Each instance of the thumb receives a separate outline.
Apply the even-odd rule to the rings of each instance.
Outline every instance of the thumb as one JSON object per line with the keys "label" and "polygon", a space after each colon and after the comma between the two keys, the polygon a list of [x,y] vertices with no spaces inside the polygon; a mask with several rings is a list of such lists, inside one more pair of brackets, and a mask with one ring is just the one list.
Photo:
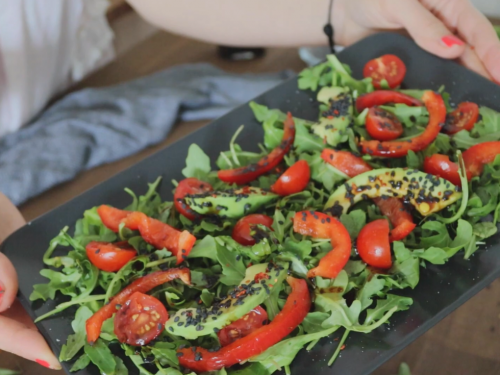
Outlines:
{"label": "thumb", "polygon": [[12,264],[3,253],[0,253],[0,313],[8,309],[13,303],[16,297],[18,288],[18,283],[17,274]]}
{"label": "thumb", "polygon": [[415,0],[411,1],[391,1],[391,18],[405,28],[418,45],[429,52],[442,58],[453,59],[462,55],[465,49],[465,43],[451,32],[444,24],[418,1]]}

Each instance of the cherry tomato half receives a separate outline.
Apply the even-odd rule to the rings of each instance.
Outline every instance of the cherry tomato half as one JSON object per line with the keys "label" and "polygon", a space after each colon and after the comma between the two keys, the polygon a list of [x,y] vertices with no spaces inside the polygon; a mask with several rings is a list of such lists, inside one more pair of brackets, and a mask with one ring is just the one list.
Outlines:
{"label": "cherry tomato half", "polygon": [[91,263],[99,269],[108,272],[115,272],[119,270],[138,254],[133,247],[129,245],[127,241],[112,243],[92,241],[86,247],[86,253]]}
{"label": "cherry tomato half", "polygon": [[395,115],[378,107],[370,108],[366,118],[366,129],[370,136],[375,139],[381,141],[388,141],[393,140],[399,137],[403,134],[403,127],[401,123]]}
{"label": "cherry tomato half", "polygon": [[234,240],[242,245],[247,246],[251,246],[256,243],[255,239],[251,235],[251,226],[259,224],[271,228],[273,221],[271,217],[261,214],[251,214],[240,219],[235,225],[233,229],[232,236]]}
{"label": "cherry tomato half", "polygon": [[268,318],[267,312],[262,307],[258,306],[250,312],[238,320],[224,327],[217,333],[221,346],[223,347],[228,345],[235,341],[248,335],[257,329],[263,326],[267,322]]}
{"label": "cherry tomato half", "polygon": [[461,102],[455,110],[447,115],[445,124],[443,128],[443,132],[447,134],[454,134],[462,130],[471,130],[474,126],[478,119],[479,115],[479,108],[477,104],[470,102]]}
{"label": "cherry tomato half", "polygon": [[[459,172],[459,168],[458,164],[451,161],[448,156],[440,154],[436,154],[425,158],[423,167],[425,172],[429,174],[443,178],[447,180],[455,185],[459,185],[461,184]],[[469,172],[467,172],[469,180],[470,179]]]}
{"label": "cherry tomato half", "polygon": [[282,174],[276,182],[270,189],[275,193],[284,196],[294,194],[303,191],[307,185],[309,181],[310,177],[310,168],[306,160],[300,160],[295,163]]}
{"label": "cherry tomato half", "polygon": [[200,194],[214,190],[211,185],[205,182],[199,180],[195,178],[187,178],[181,181],[180,181],[174,192],[174,204],[177,211],[188,219],[193,220],[198,216],[184,201],[184,197],[187,195]]}
{"label": "cherry tomato half", "polygon": [[357,239],[357,246],[358,252],[363,261],[370,265],[370,266],[382,269],[389,269],[392,265],[391,252],[390,248],[389,233],[390,230],[388,221],[385,219],[378,219],[365,225],[360,232]]}
{"label": "cherry tomato half", "polygon": [[404,78],[406,73],[406,67],[403,61],[395,55],[388,54],[369,61],[365,66],[363,72],[363,76],[366,78],[371,77],[373,85],[377,89],[381,89],[380,82],[384,79],[386,80],[390,88],[395,88],[400,85]]}
{"label": "cherry tomato half", "polygon": [[169,316],[165,306],[157,299],[151,296],[139,292],[135,292],[116,313],[114,321],[114,332],[120,342],[136,346],[142,346],[147,344],[156,338],[163,330],[165,324]]}

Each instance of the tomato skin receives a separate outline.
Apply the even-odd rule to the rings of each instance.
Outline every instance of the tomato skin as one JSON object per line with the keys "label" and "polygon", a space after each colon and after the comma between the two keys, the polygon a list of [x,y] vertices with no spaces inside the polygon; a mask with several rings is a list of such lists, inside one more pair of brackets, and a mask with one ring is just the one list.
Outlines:
{"label": "tomato skin", "polygon": [[445,124],[443,128],[443,132],[450,135],[454,134],[462,130],[466,130],[470,131],[474,126],[478,119],[479,115],[479,108],[477,104],[470,102],[461,102],[458,106],[454,111],[447,115]]}
{"label": "tomato skin", "polygon": [[240,219],[235,225],[232,232],[232,238],[237,242],[242,245],[247,246],[251,246],[256,243],[255,239],[251,235],[251,226],[259,224],[263,225],[271,229],[273,223],[273,219],[267,215],[259,214],[251,214]]}
{"label": "tomato skin", "polygon": [[221,346],[224,347],[234,342],[239,339],[247,336],[255,330],[263,326],[267,322],[268,318],[267,312],[262,307],[258,306],[238,320],[224,327],[217,333]]}
{"label": "tomato skin", "polygon": [[256,179],[260,176],[276,168],[293,145],[296,131],[295,124],[291,113],[288,113],[285,121],[284,122],[284,134],[281,143],[265,156],[256,163],[234,169],[222,170],[218,172],[219,179],[227,183],[235,183],[239,185],[244,185]]}
{"label": "tomato skin", "polygon": [[309,182],[310,178],[310,168],[306,160],[300,160],[295,163],[282,174],[276,182],[270,189],[275,193],[284,196],[293,194],[298,193],[304,190]]}
{"label": "tomato skin", "polygon": [[119,232],[119,226],[123,219],[124,219],[132,212],[118,209],[110,206],[102,205],[97,208],[97,211],[104,225],[109,229],[115,232]]}
{"label": "tomato skin", "polygon": [[409,106],[422,106],[423,104],[421,101],[403,93],[397,91],[385,90],[379,90],[359,96],[356,100],[356,108],[358,112],[362,112],[364,109],[391,103],[398,104],[405,104]]}
{"label": "tomato skin", "polygon": [[459,165],[451,161],[448,156],[440,154],[436,154],[425,158],[423,167],[425,172],[445,179],[454,184],[455,185],[461,185],[460,179],[459,170]]}
{"label": "tomato skin", "polygon": [[366,118],[366,129],[370,136],[375,139],[381,141],[390,141],[400,137],[403,133],[403,126],[397,117],[391,113],[378,107],[370,108]]}
{"label": "tomato skin", "polygon": [[187,195],[201,194],[207,192],[212,191],[213,187],[209,184],[205,182],[199,180],[195,178],[187,178],[181,181],[180,181],[174,192],[174,205],[177,211],[188,219],[193,220],[200,216],[188,207],[184,201],[184,197]]}
{"label": "tomato skin", "polygon": [[224,367],[228,368],[231,366],[244,361],[263,352],[268,348],[274,345],[290,334],[304,319],[307,315],[311,306],[311,299],[309,290],[306,281],[289,276],[287,279],[288,284],[292,287],[292,291],[288,296],[283,308],[268,325],[265,325],[253,331],[247,336],[236,341],[217,351],[210,351],[204,348],[199,347],[185,348],[178,350],[179,362],[181,366],[199,373],[218,370]]}
{"label": "tomato skin", "polygon": [[369,265],[378,268],[385,269],[389,269],[392,265],[389,237],[389,224],[387,220],[383,219],[378,219],[365,225],[360,232],[357,239],[357,246],[358,252],[363,261]]}
{"label": "tomato skin", "polygon": [[363,76],[366,78],[370,77],[375,88],[380,89],[381,87],[381,82],[384,78],[386,80],[390,88],[394,88],[400,85],[404,78],[406,73],[406,67],[403,61],[398,56],[387,54],[367,62],[363,70]]}
{"label": "tomato skin", "polygon": [[86,245],[86,253],[91,263],[99,269],[108,272],[116,272],[122,268],[126,264],[138,254],[133,247],[129,245],[127,241],[112,243],[93,241]]}
{"label": "tomato skin", "polygon": [[136,292],[145,293],[158,286],[179,278],[187,285],[191,285],[191,274],[188,268],[178,269],[172,268],[165,271],[158,271],[147,275],[135,280],[129,285],[123,289],[111,299],[109,303],[103,306],[86,321],[87,342],[92,345],[96,342],[100,335],[102,326],[105,321],[113,316],[114,313]]}
{"label": "tomato skin", "polygon": [[406,141],[385,141],[381,142],[376,140],[365,141],[361,141],[362,152],[375,156],[393,157],[393,158],[406,156],[410,150],[416,152],[425,149],[437,137],[446,118],[446,108],[441,95],[431,91],[425,91],[422,97],[422,99],[429,113],[429,121],[424,132],[417,136]]}
{"label": "tomato skin", "polygon": [[322,150],[321,156],[323,160],[331,165],[351,178],[356,176],[359,174],[372,170],[372,167],[361,158],[347,151],[339,151],[332,149],[326,149],[326,148]]}
{"label": "tomato skin", "polygon": [[161,333],[166,322],[169,316],[165,306],[157,299],[153,297],[136,291],[121,307],[116,313],[114,321],[114,332],[120,342],[135,346],[142,346],[146,345],[157,337]]}

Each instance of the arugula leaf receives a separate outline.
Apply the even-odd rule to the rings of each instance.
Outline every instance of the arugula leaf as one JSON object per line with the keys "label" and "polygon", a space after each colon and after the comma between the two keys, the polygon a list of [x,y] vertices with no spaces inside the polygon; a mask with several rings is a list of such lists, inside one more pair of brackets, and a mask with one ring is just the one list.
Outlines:
{"label": "arugula leaf", "polygon": [[415,153],[414,151],[410,150],[407,155],[406,157],[406,161],[408,168],[415,169],[422,169],[423,165],[424,158],[422,154],[420,153]]}
{"label": "arugula leaf", "polygon": [[312,251],[312,242],[308,240],[304,240],[299,242],[294,241],[291,237],[287,237],[285,241],[283,250],[287,252],[290,252],[298,256],[302,259],[303,259],[310,255]]}
{"label": "arugula leaf", "polygon": [[238,254],[228,250],[222,246],[218,246],[217,251],[217,261],[221,264],[222,268],[222,273],[223,275],[220,279],[221,283],[229,286],[238,285],[242,281],[245,276],[245,266]]}
{"label": "arugula leaf", "polygon": [[329,316],[329,314],[325,312],[321,312],[317,311],[318,312],[312,312],[308,313],[306,317],[301,324],[302,324],[306,333],[315,333],[319,332],[324,331],[324,327],[323,329],[322,324]]}
{"label": "arugula leaf", "polygon": [[485,239],[490,237],[496,234],[498,230],[497,226],[494,223],[490,222],[481,222],[473,225],[473,234],[477,237],[481,239]]}
{"label": "arugula leaf", "polygon": [[366,223],[366,214],[363,210],[357,209],[359,210],[354,210],[347,214],[342,214],[340,218],[341,223],[345,226],[350,235],[351,239],[354,241],[357,237],[360,231]]}
{"label": "arugula leaf", "polygon": [[349,177],[335,168],[329,164],[324,162],[319,152],[316,152],[311,155],[305,153],[300,155],[300,159],[307,161],[311,169],[311,178],[316,181],[323,184],[326,190],[331,191],[336,185],[345,180],[349,179]]}
{"label": "arugula leaf", "polygon": [[387,294],[387,298],[378,300],[375,308],[367,310],[367,315],[365,320],[363,326],[367,328],[370,327],[372,331],[375,325],[380,326],[382,321],[384,324],[395,312],[407,310],[413,302],[412,298],[398,296],[391,294]]}
{"label": "arugula leaf", "polygon": [[22,374],[18,371],[13,370],[3,369],[0,368],[0,375],[19,375]]}
{"label": "arugula leaf", "polygon": [[120,357],[115,356],[116,366],[116,367],[115,371],[113,375],[128,375],[128,370],[124,363],[123,362]]}
{"label": "arugula leaf", "polygon": [[178,368],[179,364],[178,358],[176,355],[177,346],[173,343],[165,342],[156,342],[151,349],[152,353],[162,366],[172,366]]}
{"label": "arugula leaf", "polygon": [[374,90],[371,78],[366,78],[362,80],[358,81],[352,77],[350,71],[347,70],[345,65],[342,64],[335,55],[328,55],[327,60],[332,72],[332,82],[331,86],[348,86],[351,90],[356,91],[360,94],[370,92]]}
{"label": "arugula leaf", "polygon": [[207,235],[202,239],[197,241],[188,256],[189,259],[194,258],[206,258],[211,259],[215,261],[217,260],[217,243],[213,236]]}
{"label": "arugula leaf", "polygon": [[408,365],[405,363],[401,363],[399,368],[398,375],[411,375],[410,369]]}
{"label": "arugula leaf", "polygon": [[360,301],[361,305],[361,310],[365,310],[368,307],[372,305],[373,301],[372,297],[378,295],[384,289],[385,285],[385,280],[378,275],[374,275],[370,280],[366,282],[364,286],[358,291],[356,298]]}
{"label": "arugula leaf", "polygon": [[306,68],[299,73],[298,81],[298,85],[299,89],[303,90],[307,90],[309,89],[313,91],[317,91],[322,76],[329,66],[327,62],[316,65],[310,68]]}
{"label": "arugula leaf", "polygon": [[394,241],[393,247],[396,258],[396,260],[389,272],[395,280],[397,284],[395,286],[402,288],[408,287],[415,288],[419,281],[419,259],[413,255],[409,250],[405,248],[404,244],[398,241]]}
{"label": "arugula leaf", "polygon": [[496,207],[498,203],[498,199],[500,190],[500,186],[497,184],[490,184],[492,185],[478,187],[472,195],[468,202],[467,207],[470,208],[467,212],[468,217],[474,217],[478,218],[483,217],[487,215],[493,211]]}
{"label": "arugula leaf", "polygon": [[423,231],[421,240],[420,245],[425,248],[433,247],[438,247],[442,248],[449,247],[452,242],[445,224],[438,221],[426,221],[422,226]]}
{"label": "arugula leaf", "polygon": [[75,334],[68,336],[67,343],[62,346],[61,351],[59,357],[59,361],[68,361],[72,359],[84,346],[86,342],[86,329],[85,324],[87,320],[94,314],[87,306],[82,306],[76,311],[75,318],[71,324]]}
{"label": "arugula leaf", "polygon": [[284,340],[267,349],[266,351],[249,359],[250,362],[257,362],[259,363],[272,372],[276,371],[290,364],[301,349],[308,343],[330,335],[337,330],[337,327],[333,327],[319,332],[298,336]]}
{"label": "arugula leaf", "polygon": [[411,127],[415,125],[426,125],[428,122],[428,113],[427,109],[423,106],[416,106],[412,107],[404,104],[394,104],[394,106],[381,106],[381,108],[393,114],[407,127]]}
{"label": "arugula leaf", "polygon": [[100,339],[95,342],[93,347],[86,343],[84,347],[84,351],[90,359],[90,361],[98,367],[102,373],[109,374],[114,374],[117,364],[114,356],[111,352],[109,348],[102,339]]}
{"label": "arugula leaf", "polygon": [[46,300],[55,298],[55,294],[59,291],[63,294],[73,297],[77,297],[76,285],[81,278],[83,274],[76,272],[66,275],[64,273],[55,271],[48,269],[43,269],[39,273],[50,280],[48,284],[35,284],[34,289],[30,297],[30,301],[35,301],[39,299]]}
{"label": "arugula leaf", "polygon": [[187,178],[192,177],[202,180],[206,180],[208,174],[211,170],[210,159],[199,146],[195,144],[191,144],[188,150],[188,154],[186,160],[186,167],[182,170],[182,174]]}
{"label": "arugula leaf", "polygon": [[230,375],[271,375],[271,372],[261,364],[257,362],[254,362],[247,366],[242,369],[235,370],[229,369],[227,374]]}
{"label": "arugula leaf", "polygon": [[84,353],[78,359],[73,365],[70,370],[70,372],[76,372],[82,370],[87,367],[90,363],[90,359],[88,355]]}
{"label": "arugula leaf", "polygon": [[[422,252],[419,256],[420,258],[425,260],[433,264],[440,265],[445,264],[446,262],[449,258],[449,256],[447,252],[441,248],[435,247],[431,247],[425,250],[422,250]],[[415,254],[418,251],[414,251]]]}

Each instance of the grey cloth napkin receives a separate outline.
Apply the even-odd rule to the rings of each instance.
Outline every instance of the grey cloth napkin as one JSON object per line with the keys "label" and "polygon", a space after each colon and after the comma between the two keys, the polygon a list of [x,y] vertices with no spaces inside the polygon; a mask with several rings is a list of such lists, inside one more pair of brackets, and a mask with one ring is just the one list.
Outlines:
{"label": "grey cloth napkin", "polygon": [[78,172],[126,157],[163,140],[178,119],[187,121],[216,118],[255,97],[294,75],[290,70],[275,74],[248,74],[240,75],[227,73],[208,64],[193,64],[174,67],[140,79],[105,88],[91,88],[72,93],[50,107],[29,125],[17,132],[0,139],[0,191],[17,204],[75,176]]}

